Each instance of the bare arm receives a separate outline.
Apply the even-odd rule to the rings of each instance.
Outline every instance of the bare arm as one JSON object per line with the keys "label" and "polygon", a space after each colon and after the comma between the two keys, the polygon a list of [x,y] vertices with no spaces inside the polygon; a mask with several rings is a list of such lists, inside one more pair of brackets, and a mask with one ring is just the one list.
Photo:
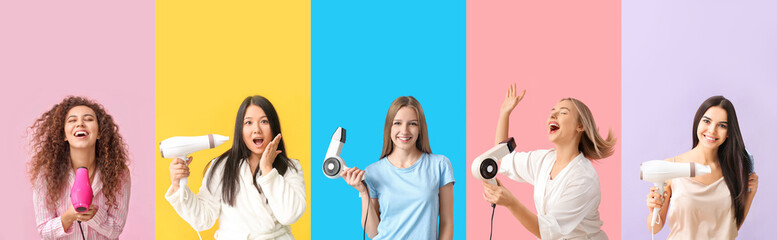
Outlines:
{"label": "bare arm", "polygon": [[517,95],[516,86],[515,84],[510,85],[506,94],[505,99],[500,109],[500,110],[495,137],[495,145],[503,141],[508,138],[509,122],[509,116],[513,110],[517,105],[523,98],[525,94],[526,90],[523,90],[520,96]]}
{"label": "bare arm", "polygon": [[521,203],[512,193],[501,184],[501,180],[497,179],[498,186],[483,182],[482,184],[484,188],[485,192],[483,195],[486,201],[499,205],[505,206],[520,223],[530,232],[538,238],[541,238],[538,216]]}
{"label": "bare arm", "polygon": [[[658,187],[651,187],[651,191],[648,195],[647,204],[649,211],[646,221],[648,230],[655,234],[659,232],[664,226],[670,202],[670,198],[672,193],[670,182],[667,182],[667,186],[665,188],[664,196],[660,196],[656,191]],[[658,222],[656,223],[654,229],[651,225],[653,210],[656,207],[660,207],[659,216]]]}
{"label": "bare arm", "polygon": [[449,183],[439,189],[439,201],[440,207],[439,234],[439,240],[449,240],[453,239],[454,226],[453,217],[453,209],[454,200],[453,183]]}
{"label": "bare arm", "polygon": [[359,196],[361,200],[361,205],[362,211],[360,221],[366,233],[370,238],[374,238],[378,233],[377,228],[380,221],[379,214],[379,202],[377,198],[371,198],[368,187],[362,181],[365,172],[357,168],[351,168],[342,172],[341,175],[346,182],[348,184],[353,187],[359,192]]}

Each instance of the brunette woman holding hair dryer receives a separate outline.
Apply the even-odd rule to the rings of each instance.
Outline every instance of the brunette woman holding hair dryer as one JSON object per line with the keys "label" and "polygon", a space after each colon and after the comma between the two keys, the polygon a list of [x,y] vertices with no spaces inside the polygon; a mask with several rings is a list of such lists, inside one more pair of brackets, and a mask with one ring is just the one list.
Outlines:
{"label": "brunette woman holding hair dryer", "polygon": [[208,164],[199,191],[196,195],[186,186],[179,186],[179,179],[189,176],[189,169],[185,160],[177,159],[170,164],[171,185],[165,196],[179,215],[198,231],[206,230],[212,227],[218,218],[220,224],[215,239],[294,239],[289,226],[302,216],[306,208],[306,197],[304,177],[299,161],[288,157],[282,137],[279,117],[273,105],[264,97],[256,95],[245,98],[238,108],[235,124],[232,148]]}
{"label": "brunette woman holding hair dryer", "polygon": [[[647,228],[654,234],[660,231],[667,223],[670,229],[668,239],[735,239],[747,215],[758,188],[758,175],[749,172],[752,166],[745,148],[735,109],[731,101],[722,96],[713,96],[704,101],[695,114],[692,131],[693,148],[689,151],[665,160],[675,162],[693,162],[710,166],[711,173],[696,177],[678,178],[667,181],[664,196],[658,195],[656,186],[651,188],[647,196],[647,206],[650,213],[647,218]],[[659,219],[653,228],[651,225],[653,208],[660,208]]]}

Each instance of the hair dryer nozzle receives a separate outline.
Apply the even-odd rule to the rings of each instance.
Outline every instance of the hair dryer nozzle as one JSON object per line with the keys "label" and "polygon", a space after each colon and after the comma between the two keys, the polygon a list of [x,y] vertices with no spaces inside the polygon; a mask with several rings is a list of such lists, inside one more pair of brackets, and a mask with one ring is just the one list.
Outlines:
{"label": "hair dryer nozzle", "polygon": [[498,165],[498,161],[503,157],[514,151],[516,145],[513,137],[511,137],[493,147],[476,158],[471,165],[471,172],[476,179],[486,181],[496,186],[497,183],[495,179],[499,169]]}
{"label": "hair dryer nozzle", "polygon": [[76,175],[75,180],[71,189],[70,198],[72,203],[75,210],[80,213],[88,211],[91,204],[92,203],[93,193],[90,185],[88,169],[85,167],[79,167],[76,171]]}
{"label": "hair dryer nozzle", "polygon": [[[202,150],[214,148],[229,140],[229,137],[216,134],[210,134],[206,135],[186,137],[182,136],[171,137],[164,140],[159,144],[161,154],[163,158],[176,158],[185,159],[190,154]],[[180,178],[179,186],[183,186],[187,184],[187,178]]]}

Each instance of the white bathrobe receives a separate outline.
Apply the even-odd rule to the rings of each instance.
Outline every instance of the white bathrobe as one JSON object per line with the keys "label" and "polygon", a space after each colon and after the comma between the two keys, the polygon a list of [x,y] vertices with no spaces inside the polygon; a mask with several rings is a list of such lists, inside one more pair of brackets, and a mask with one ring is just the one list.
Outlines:
{"label": "white bathrobe", "polygon": [[499,172],[516,181],[529,183],[534,185],[534,200],[536,207],[541,239],[607,239],[606,234],[600,229],[603,223],[600,219],[598,209],[601,200],[600,187],[598,176],[590,161],[581,153],[572,160],[554,179],[550,181],[550,172],[556,160],[556,153],[555,149],[526,152],[514,152],[502,158]]}
{"label": "white bathrobe", "polygon": [[[221,163],[215,171],[212,165],[203,179],[202,186],[196,195],[187,187],[181,187],[174,193],[169,188],[165,196],[177,213],[197,231],[209,230],[214,225],[216,220],[220,219],[220,226],[214,237],[218,239],[294,239],[290,231],[289,225],[297,221],[303,214],[306,208],[306,196],[304,178],[300,163],[296,160],[292,159],[294,166],[286,171],[285,175],[281,176],[275,168],[268,173],[256,177],[256,181],[263,193],[260,193],[253,184],[252,175],[247,161],[242,161],[240,168],[239,184],[234,206],[230,206],[226,201],[222,201],[222,190],[221,181],[225,163]],[[208,182],[210,174],[214,174],[213,178]],[[206,186],[210,185],[210,191]]]}

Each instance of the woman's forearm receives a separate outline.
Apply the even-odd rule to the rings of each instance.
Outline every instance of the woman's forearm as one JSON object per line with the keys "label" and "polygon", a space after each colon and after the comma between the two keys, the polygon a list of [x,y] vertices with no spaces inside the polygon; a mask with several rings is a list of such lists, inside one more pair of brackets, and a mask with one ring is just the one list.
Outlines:
{"label": "woman's forearm", "polygon": [[508,135],[509,127],[509,117],[510,113],[500,113],[498,120],[495,136],[495,144],[498,144],[506,139],[507,139]]}
{"label": "woman's forearm", "polygon": [[519,201],[515,201],[515,203],[509,206],[506,206],[510,211],[516,219],[518,219],[521,224],[530,232],[536,236],[537,238],[541,238],[539,227],[539,222],[536,214],[532,212]]}
{"label": "woman's forearm", "polygon": [[379,219],[378,212],[375,210],[376,208],[375,204],[371,204],[372,199],[370,197],[368,192],[366,193],[360,193],[361,203],[362,201],[362,206],[361,223],[367,235],[371,238],[375,237],[378,233],[377,230],[378,224],[380,220]]}
{"label": "woman's forearm", "polygon": [[449,240],[453,239],[454,226],[453,213],[454,198],[453,187],[453,183],[449,183],[439,189],[439,240]]}

